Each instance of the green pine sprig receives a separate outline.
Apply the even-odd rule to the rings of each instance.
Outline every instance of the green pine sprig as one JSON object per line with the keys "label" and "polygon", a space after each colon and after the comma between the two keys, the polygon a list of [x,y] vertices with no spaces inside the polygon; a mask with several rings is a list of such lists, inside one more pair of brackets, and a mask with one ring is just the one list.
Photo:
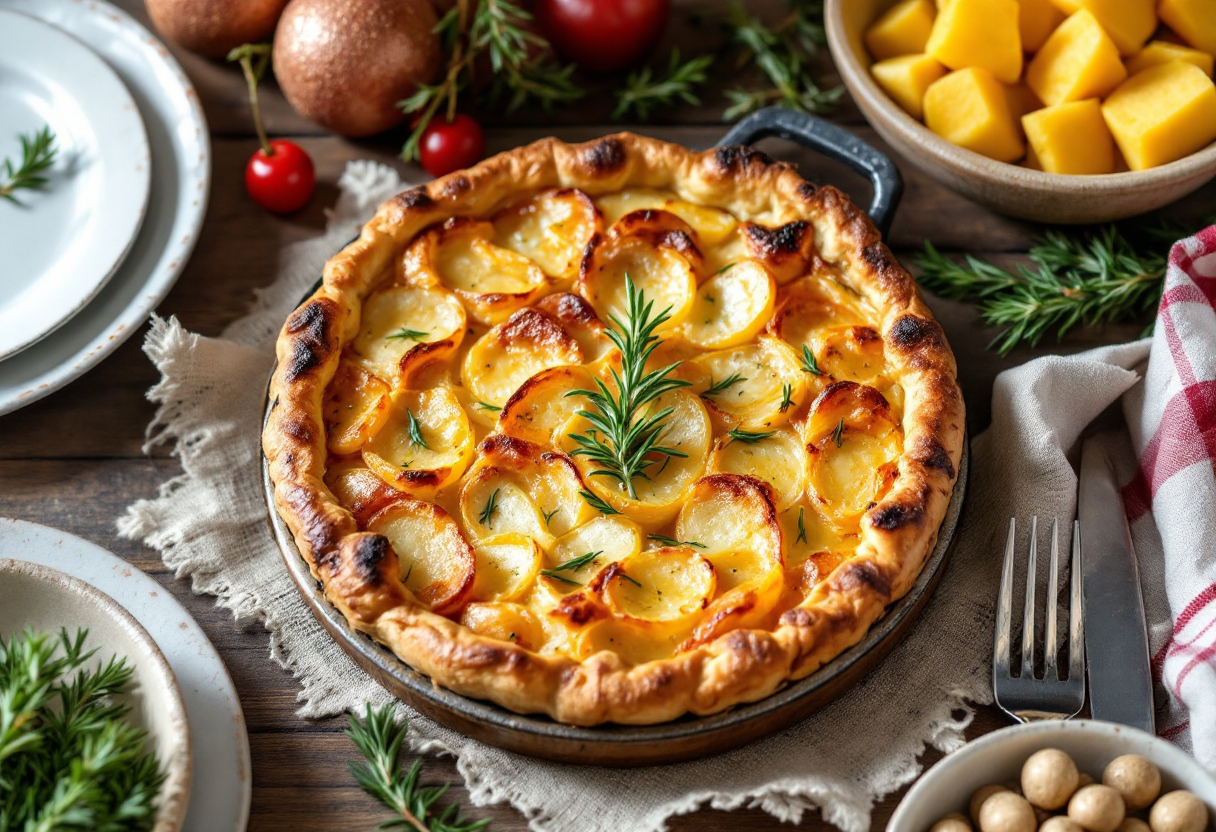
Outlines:
{"label": "green pine sprig", "polygon": [[56,138],[49,126],[45,126],[39,131],[31,135],[23,134],[19,136],[21,147],[21,161],[15,164],[10,158],[5,158],[0,168],[0,197],[20,205],[14,193],[21,189],[37,190],[45,186],[49,180],[44,175],[52,166],[57,155]]}
{"label": "green pine sprig", "polygon": [[1191,232],[1174,225],[1143,229],[1144,242],[1135,241],[1113,224],[1072,234],[1050,229],[1028,251],[1031,266],[1021,265],[1010,271],[967,255],[961,264],[949,259],[926,240],[924,252],[916,258],[921,286],[945,298],[974,301],[986,325],[1004,327],[989,346],[1004,354],[1020,345],[1034,346],[1052,330],[1059,339],[1077,325],[1095,326],[1141,318],[1154,309],[1160,297],[1168,261],[1168,250],[1161,240],[1175,240]]}
{"label": "green pine sprig", "polygon": [[458,803],[452,802],[441,808],[439,802],[451,785],[423,786],[419,784],[423,760],[417,758],[404,775],[397,764],[408,729],[408,722],[395,723],[391,705],[373,709],[369,702],[362,724],[351,713],[348,728],[345,732],[363,755],[365,761],[349,763],[350,773],[362,789],[398,816],[379,824],[383,829],[409,829],[415,832],[475,832],[489,825],[490,819],[471,821],[462,817]]}
{"label": "green pine sprig", "polygon": [[635,71],[629,75],[623,88],[616,91],[617,105],[612,114],[613,120],[619,120],[631,114],[640,120],[647,121],[653,108],[673,106],[680,100],[694,106],[701,104],[695,90],[708,81],[708,70],[715,60],[712,54],[700,55],[682,63],[679,49],[673,48],[666,70],[662,75],[656,77],[649,66]]}
{"label": "green pine sprig", "polygon": [[685,458],[687,454],[677,449],[660,444],[672,406],[654,410],[653,403],[665,393],[690,386],[690,382],[670,377],[678,363],[648,372],[644,367],[661,341],[654,330],[670,319],[670,308],[657,314],[630,277],[625,275],[627,313],[625,322],[613,315],[607,335],[621,353],[621,371],[611,370],[614,391],[602,380],[596,379],[597,390],[575,389],[565,395],[585,397],[592,408],[578,411],[592,426],[586,432],[569,435],[578,446],[571,456],[584,456],[599,466],[589,474],[616,480],[632,499],[637,499],[634,478],[646,478],[649,466],[672,457]]}

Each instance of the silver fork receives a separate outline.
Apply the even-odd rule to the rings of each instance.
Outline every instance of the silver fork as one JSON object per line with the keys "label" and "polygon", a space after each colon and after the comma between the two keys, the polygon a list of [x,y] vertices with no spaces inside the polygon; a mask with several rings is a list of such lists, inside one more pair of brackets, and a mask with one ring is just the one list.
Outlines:
{"label": "silver fork", "polygon": [[1069,718],[1081,711],[1085,698],[1084,652],[1083,644],[1081,543],[1079,521],[1073,527],[1069,597],[1068,648],[1069,663],[1064,678],[1060,678],[1057,666],[1057,599],[1060,559],[1058,540],[1058,519],[1052,522],[1049,578],[1044,639],[1040,646],[1044,657],[1044,673],[1041,679],[1035,677],[1035,597],[1037,566],[1037,517],[1033,517],[1031,524],[1021,650],[1021,671],[1016,677],[1011,670],[1013,592],[1016,521],[1011,518],[1004,558],[1003,574],[998,604],[994,642],[993,681],[995,697],[999,707],[1019,722]]}

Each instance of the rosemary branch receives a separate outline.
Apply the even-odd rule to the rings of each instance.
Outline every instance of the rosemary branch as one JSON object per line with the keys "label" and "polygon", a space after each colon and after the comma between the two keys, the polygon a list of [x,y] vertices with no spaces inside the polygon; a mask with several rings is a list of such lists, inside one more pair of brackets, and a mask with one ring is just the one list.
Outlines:
{"label": "rosemary branch", "polygon": [[613,119],[621,119],[631,113],[641,120],[648,120],[653,107],[674,105],[678,99],[695,106],[700,104],[700,100],[694,91],[708,80],[707,71],[714,61],[713,54],[702,55],[681,63],[679,49],[673,48],[666,71],[661,77],[654,77],[650,68],[646,67],[630,74],[623,89],[616,91],[617,105],[612,114]]}
{"label": "rosemary branch", "polygon": [[19,136],[21,147],[21,161],[15,165],[11,159],[5,158],[0,168],[0,197],[20,205],[19,200],[14,196],[14,192],[20,189],[41,189],[49,180],[43,175],[52,165],[58,152],[55,134],[45,125],[41,130],[32,135],[23,134]]}

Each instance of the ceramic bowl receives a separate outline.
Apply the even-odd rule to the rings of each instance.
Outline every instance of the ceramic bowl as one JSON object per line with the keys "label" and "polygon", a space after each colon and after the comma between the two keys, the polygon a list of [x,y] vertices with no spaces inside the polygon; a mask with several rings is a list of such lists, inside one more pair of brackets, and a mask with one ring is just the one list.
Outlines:
{"label": "ceramic bowl", "polygon": [[825,0],[825,26],[831,52],[845,86],[873,128],[903,158],[935,181],[1002,214],[1049,223],[1093,223],[1119,219],[1157,209],[1185,196],[1216,177],[1216,143],[1173,163],[1142,171],[1087,176],[1051,174],[993,160],[953,144],[935,134],[895,103],[874,81],[869,71],[872,62],[863,43],[864,30],[896,0]]}
{"label": "ceramic bowl", "polygon": [[152,745],[167,775],[158,798],[159,808],[154,832],[178,832],[182,826],[188,802],[191,771],[191,740],[185,708],[175,676],[154,640],[126,610],[106,594],[65,573],[36,564],[10,559],[0,559],[0,637],[7,640],[27,626],[52,635],[64,627],[72,635],[79,627],[89,630],[85,648],[97,648],[94,665],[108,660],[112,654],[124,657],[134,667],[133,684],[128,697],[131,721],[149,732]]}
{"label": "ceramic bowl", "polygon": [[1206,772],[1194,758],[1170,743],[1140,730],[1112,723],[1089,720],[1048,721],[1009,727],[983,736],[945,757],[925,773],[903,799],[887,826],[887,832],[927,832],[940,817],[952,812],[967,814],[970,795],[981,786],[1018,780],[1023,762],[1033,753],[1044,748],[1058,748],[1070,754],[1081,770],[1099,780],[1107,763],[1123,754],[1136,753],[1152,761],[1161,771],[1163,783],[1162,793],[1176,789],[1187,789],[1204,801],[1210,810],[1209,830],[1216,821],[1216,778]]}

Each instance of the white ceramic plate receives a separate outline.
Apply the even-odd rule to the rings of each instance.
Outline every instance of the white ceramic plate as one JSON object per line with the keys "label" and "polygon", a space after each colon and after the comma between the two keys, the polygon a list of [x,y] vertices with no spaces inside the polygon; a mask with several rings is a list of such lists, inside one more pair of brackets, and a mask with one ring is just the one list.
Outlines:
{"label": "white ceramic plate", "polygon": [[172,287],[194,247],[205,212],[210,180],[210,147],[207,127],[195,90],[166,47],[124,11],[99,0],[0,0],[0,10],[20,11],[54,25],[85,44],[107,62],[125,84],[142,114],[151,150],[153,175],[145,221],[123,264],[95,298],[51,336],[0,363],[0,415],[16,409],[58,389],[96,365],[136,331]]}
{"label": "white ceramic plate", "polygon": [[0,518],[0,557],[11,557],[55,568],[96,587],[122,605],[148,632],[169,662],[182,693],[191,730],[193,750],[193,769],[188,810],[182,832],[244,832],[247,823],[251,796],[251,767],[247,734],[238,696],[225,666],[209,640],[187,611],[157,582],[127,562],[92,543],[58,530],[27,522]]}
{"label": "white ceramic plate", "polygon": [[141,226],[149,194],[150,152],[142,118],[129,92],[110,67],[82,43],[53,26],[23,14],[0,10],[0,156],[17,165],[21,159],[19,135],[32,135],[48,125],[55,136],[57,156],[45,175],[49,183],[40,190],[21,189],[12,195],[21,203],[0,199],[0,361],[49,335],[93,299],[122,263]]}

